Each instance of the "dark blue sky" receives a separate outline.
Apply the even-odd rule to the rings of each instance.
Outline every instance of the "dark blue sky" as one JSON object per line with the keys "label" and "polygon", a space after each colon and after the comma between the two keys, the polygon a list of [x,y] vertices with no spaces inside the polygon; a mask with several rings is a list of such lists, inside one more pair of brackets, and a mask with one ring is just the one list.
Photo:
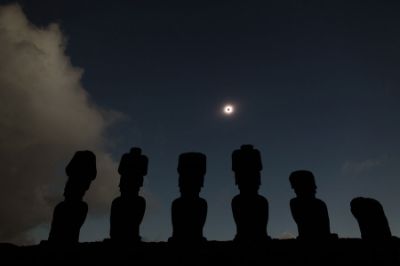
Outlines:
{"label": "dark blue sky", "polygon": [[[400,4],[395,1],[240,1],[184,1],[180,2],[168,1],[18,1],[31,21],[38,26],[57,21],[68,39],[66,52],[74,65],[85,69],[82,82],[96,105],[124,113],[126,117],[108,131],[109,148],[116,160],[132,146],[141,146],[150,159],[150,168],[145,187],[153,198],[155,207],[147,212],[142,227],[142,235],[149,240],[165,240],[171,233],[169,209],[172,201],[178,194],[176,166],[179,153],[189,151],[203,151],[208,157],[208,170],[202,195],[208,201],[209,210],[205,233],[208,239],[232,239],[235,230],[230,208],[230,200],[236,194],[230,160],[231,152],[243,143],[252,143],[262,152],[264,167],[261,192],[270,202],[269,234],[279,238],[284,232],[298,233],[290,214],[289,201],[294,195],[287,180],[291,170],[308,169],[314,172],[318,187],[318,197],[325,201],[329,209],[332,231],[342,236],[359,236],[358,227],[350,212],[349,202],[355,196],[369,196],[378,199],[384,207],[394,234],[400,235],[400,153],[400,88]],[[82,240],[104,239],[108,233],[107,214],[101,218],[90,219],[82,230]],[[221,107],[228,101],[237,105],[237,113],[229,118],[221,116]]]}

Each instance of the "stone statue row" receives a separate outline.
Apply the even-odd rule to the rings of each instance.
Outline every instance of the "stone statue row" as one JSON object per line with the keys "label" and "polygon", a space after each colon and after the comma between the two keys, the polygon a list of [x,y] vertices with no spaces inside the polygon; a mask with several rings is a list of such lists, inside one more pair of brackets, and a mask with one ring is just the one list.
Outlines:
{"label": "stone statue row", "polygon": [[[261,242],[269,240],[267,229],[269,207],[267,199],[258,193],[261,182],[262,165],[260,152],[251,145],[244,145],[239,149],[234,151],[232,155],[232,167],[235,177],[235,182],[239,189],[240,193],[232,199],[232,211],[237,230],[234,240],[238,242]],[[180,197],[173,201],[171,211],[173,231],[169,241],[182,243],[205,242],[203,235],[203,227],[205,223],[207,214],[207,201],[199,196],[206,172],[206,156],[201,153],[192,152],[180,154],[178,165]],[[146,209],[146,200],[138,195],[148,168],[148,158],[143,154],[141,148],[132,148],[129,153],[124,154],[121,159],[118,171],[120,178],[119,186],[121,195],[112,202],[110,221],[110,240],[117,243],[136,243],[141,241],[139,229]],[[96,176],[96,156],[90,151],[77,151],[66,168],[67,180],[64,192],[64,200],[55,207],[48,242],[58,244],[71,244],[79,242],[80,229],[84,222],[88,211],[87,203],[83,201],[83,196]],[[312,172],[304,170],[292,172],[289,178],[291,186],[294,190],[296,197],[290,200],[290,209],[298,228],[298,239],[313,240],[323,240],[336,239],[337,235],[331,234],[328,211],[325,203],[316,197],[316,183]],[[378,201],[368,198],[356,198],[351,201],[351,211],[359,223],[362,239],[371,240],[383,240],[392,238],[388,223],[382,207]]]}

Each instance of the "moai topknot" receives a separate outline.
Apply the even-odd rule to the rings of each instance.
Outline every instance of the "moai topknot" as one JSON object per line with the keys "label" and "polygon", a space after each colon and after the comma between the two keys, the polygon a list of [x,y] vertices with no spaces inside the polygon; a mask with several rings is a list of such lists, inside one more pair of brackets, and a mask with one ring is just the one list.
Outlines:
{"label": "moai topknot", "polygon": [[120,175],[120,184],[119,184],[121,195],[113,201],[111,209],[110,226],[110,236],[113,241],[124,243],[133,243],[138,242],[142,239],[139,234],[139,228],[145,212],[146,202],[144,198],[139,195],[140,189],[143,185],[144,178],[147,174],[148,166],[148,159],[142,152],[140,148],[132,148],[129,153],[123,155],[121,159],[118,171]]}
{"label": "moai topknot", "polygon": [[351,201],[351,211],[354,216],[357,220],[360,228],[361,234],[362,239],[367,240],[386,240],[391,239],[392,235],[387,219],[382,206],[376,199],[359,197],[355,198]]}
{"label": "moai topknot", "polygon": [[298,239],[312,240],[315,239],[325,239],[334,238],[335,236],[330,234],[330,225],[328,211],[325,203],[321,200],[315,197],[317,187],[312,172],[304,170],[301,170],[292,172],[289,178],[291,185],[295,192],[297,197],[290,200],[290,205],[291,211],[298,228]]}
{"label": "moai topknot", "polygon": [[234,197],[231,204],[234,218],[236,224],[237,230],[235,241],[242,242],[258,242],[270,239],[267,233],[267,229],[269,206],[266,198],[258,194],[258,191],[261,184],[261,170],[263,169],[260,152],[251,145],[243,145],[239,150],[235,150],[232,155],[232,169],[235,174],[235,182],[239,189],[240,194]]}
{"label": "moai topknot", "polygon": [[206,156],[201,153],[185,153],[180,155],[178,167],[179,179],[179,185],[181,196],[173,201],[171,210],[172,214],[173,235],[168,241],[200,243],[206,240],[203,236],[203,228],[206,220],[207,212],[207,201],[198,196],[204,183],[204,177],[206,173]]}
{"label": "moai topknot", "polygon": [[77,151],[67,166],[66,171],[68,178],[64,191],[64,195],[65,199],[55,207],[48,242],[59,244],[71,244],[78,243],[80,230],[86,218],[88,210],[87,203],[82,200],[85,193],[89,188],[91,183],[96,177],[97,173],[96,166],[96,158],[93,152],[89,151]]}

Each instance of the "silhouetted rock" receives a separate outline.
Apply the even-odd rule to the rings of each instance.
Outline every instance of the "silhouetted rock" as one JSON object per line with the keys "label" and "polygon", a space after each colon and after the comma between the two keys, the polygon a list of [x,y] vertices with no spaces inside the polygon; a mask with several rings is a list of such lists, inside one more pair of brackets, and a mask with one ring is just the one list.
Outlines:
{"label": "silhouetted rock", "polygon": [[330,225],[328,211],[325,203],[321,200],[315,197],[317,187],[315,183],[314,175],[310,171],[302,170],[292,172],[289,178],[291,185],[298,197],[291,199],[290,204],[291,211],[298,228],[298,239],[314,240],[319,239],[329,239],[336,237],[330,233]]}
{"label": "silhouetted rock", "polygon": [[201,153],[185,153],[180,155],[178,167],[179,179],[179,185],[181,196],[173,201],[171,210],[173,231],[172,236],[169,241],[175,242],[200,243],[206,240],[203,236],[203,228],[206,220],[207,212],[207,202],[202,198],[198,196],[204,183],[204,178],[206,171],[206,156]]}
{"label": "silhouetted rock", "polygon": [[370,198],[356,197],[351,202],[351,211],[354,216],[357,220],[360,228],[361,234],[362,239],[367,240],[389,240],[392,236],[390,228],[382,206],[377,200]]}
{"label": "silhouetted rock", "polygon": [[134,243],[141,240],[139,229],[145,212],[146,202],[144,198],[139,195],[140,189],[143,185],[144,176],[147,175],[148,159],[142,152],[140,148],[132,148],[129,153],[122,156],[118,170],[119,174],[121,175],[119,187],[120,187],[121,196],[115,199],[112,203],[110,221],[110,234],[111,240],[121,243]]}
{"label": "silhouetted rock", "polygon": [[95,178],[97,174],[96,165],[96,158],[93,152],[89,151],[77,151],[66,168],[66,173],[69,178],[68,179],[64,191],[65,200],[57,205],[54,210],[50,233],[48,239],[50,243],[67,245],[70,244],[78,243],[79,237],[80,229],[84,222],[88,211],[87,203],[82,200],[85,193],[89,188],[91,183]]}
{"label": "silhouetted rock", "polygon": [[242,242],[258,242],[268,240],[270,239],[267,233],[267,228],[269,207],[267,199],[257,193],[261,184],[261,175],[262,165],[260,152],[251,145],[243,145],[240,150],[235,150],[232,155],[232,169],[235,174],[235,182],[239,189],[240,194],[234,197],[231,204],[234,218],[236,224],[237,232],[235,237],[235,241]]}

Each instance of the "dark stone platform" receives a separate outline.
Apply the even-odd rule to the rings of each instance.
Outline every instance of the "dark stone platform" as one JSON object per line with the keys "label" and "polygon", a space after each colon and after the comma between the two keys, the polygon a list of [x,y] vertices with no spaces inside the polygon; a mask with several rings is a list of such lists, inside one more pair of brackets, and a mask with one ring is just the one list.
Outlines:
{"label": "dark stone platform", "polygon": [[383,242],[370,242],[359,239],[342,239],[323,242],[306,242],[299,240],[272,240],[262,244],[254,245],[242,245],[229,241],[211,241],[201,244],[184,244],[180,245],[164,242],[151,242],[125,246],[117,245],[109,241],[88,243],[83,243],[73,246],[50,246],[44,242],[40,245],[19,247],[9,244],[0,244],[1,265],[17,264],[32,265],[57,265],[61,264],[74,265],[80,264],[91,265],[113,264],[124,265],[400,265],[400,239],[394,237],[392,240]]}

